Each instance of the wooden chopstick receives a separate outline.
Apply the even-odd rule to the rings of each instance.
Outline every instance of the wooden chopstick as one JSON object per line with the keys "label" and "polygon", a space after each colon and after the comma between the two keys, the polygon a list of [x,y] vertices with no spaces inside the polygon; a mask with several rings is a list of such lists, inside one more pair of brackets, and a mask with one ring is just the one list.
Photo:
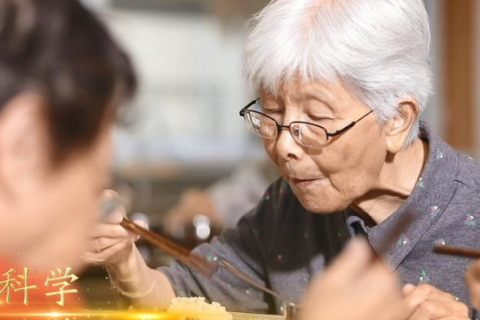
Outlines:
{"label": "wooden chopstick", "polygon": [[137,225],[125,217],[120,224],[126,229],[142,237],[147,241],[156,247],[195,270],[207,277],[211,278],[216,270],[220,266],[227,270],[239,278],[264,292],[268,293],[280,299],[293,305],[293,302],[272,290],[267,288],[261,284],[244,274],[222,259],[219,263],[214,263],[207,260],[203,257],[193,253],[189,250],[166,238],[143,228]]}
{"label": "wooden chopstick", "polygon": [[235,268],[227,262],[223,260],[221,261],[220,262],[220,266],[227,270],[239,278],[260,290],[269,294],[283,301],[292,305],[296,304],[292,302],[287,298],[270,289],[269,289],[256,281],[247,276]]}
{"label": "wooden chopstick", "polygon": [[435,246],[434,248],[434,252],[440,254],[458,256],[472,258],[480,259],[480,251],[471,249],[458,247],[444,246]]}
{"label": "wooden chopstick", "polygon": [[145,229],[137,225],[125,217],[120,224],[126,229],[140,236],[153,245],[166,253],[176,259],[207,277],[211,278],[218,267],[218,265],[207,260],[203,257],[198,255],[170,240],[162,236]]}
{"label": "wooden chopstick", "polygon": [[270,289],[269,289],[241,272],[222,259],[219,263],[214,263],[207,260],[201,256],[193,253],[189,250],[166,238],[143,228],[137,225],[125,217],[120,224],[126,229],[142,237],[147,241],[156,247],[195,270],[207,277],[211,278],[216,270],[220,266],[227,270],[239,278],[262,291],[272,295],[289,304],[294,305],[290,300]]}

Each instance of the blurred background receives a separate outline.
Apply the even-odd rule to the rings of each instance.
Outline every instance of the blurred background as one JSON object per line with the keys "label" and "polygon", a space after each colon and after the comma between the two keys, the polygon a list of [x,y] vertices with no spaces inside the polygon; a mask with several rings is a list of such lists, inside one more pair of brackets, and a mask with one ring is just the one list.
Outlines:
{"label": "blurred background", "polygon": [[[141,89],[132,109],[125,116],[126,125],[116,131],[115,189],[121,193],[130,213],[148,223],[150,228],[183,242],[186,246],[193,246],[212,237],[223,227],[234,225],[240,215],[254,206],[269,183],[275,179],[277,173],[265,160],[265,155],[258,139],[246,130],[237,112],[254,97],[242,78],[241,60],[243,37],[243,25],[248,18],[267,4],[267,0],[83,0],[96,11],[131,55],[140,75]],[[435,94],[424,117],[433,129],[454,147],[480,159],[480,94],[476,90],[476,80],[480,70],[477,66],[477,47],[480,43],[480,23],[480,2],[473,0],[426,0],[431,22],[433,36],[432,57],[435,80]],[[113,303],[113,296],[103,270],[92,267],[82,278],[82,285],[91,307],[96,308]],[[140,241],[139,246],[147,262],[153,267],[168,263],[168,257]]]}

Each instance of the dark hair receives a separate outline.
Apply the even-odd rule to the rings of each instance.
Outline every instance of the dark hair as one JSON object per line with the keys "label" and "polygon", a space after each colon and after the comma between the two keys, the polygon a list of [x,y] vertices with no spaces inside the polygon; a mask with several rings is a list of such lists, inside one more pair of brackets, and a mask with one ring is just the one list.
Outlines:
{"label": "dark hair", "polygon": [[23,92],[34,92],[39,94],[45,102],[45,114],[52,139],[52,159],[56,162],[60,162],[73,152],[87,148],[94,142],[108,116],[115,115],[121,102],[132,97],[136,89],[136,78],[129,58],[116,43],[101,22],[77,0],[0,0],[0,110],[13,97]]}

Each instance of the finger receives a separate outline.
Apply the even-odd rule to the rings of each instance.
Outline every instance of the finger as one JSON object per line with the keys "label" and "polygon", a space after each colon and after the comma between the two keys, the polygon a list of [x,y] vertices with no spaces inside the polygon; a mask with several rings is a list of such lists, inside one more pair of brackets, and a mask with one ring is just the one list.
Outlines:
{"label": "finger", "polygon": [[96,224],[92,230],[91,234],[91,238],[104,238],[102,237],[116,239],[122,238],[127,239],[131,237],[131,236],[130,232],[118,224],[99,223],[97,224]]}
{"label": "finger", "polygon": [[461,319],[468,318],[468,307],[462,303],[456,302],[450,302],[431,300],[427,300],[418,307],[413,314],[408,320],[443,319],[453,318],[456,319]]}
{"label": "finger", "polygon": [[95,251],[88,251],[84,253],[83,253],[81,257],[83,262],[89,265],[95,265],[93,266],[103,265],[105,262],[104,256],[100,256],[98,255],[100,254]]}
{"label": "finger", "polygon": [[420,291],[421,293],[422,294],[427,295],[429,300],[434,300],[448,302],[457,302],[456,298],[452,295],[437,288],[431,285],[427,284],[422,284],[417,287],[415,291]]}
{"label": "finger", "polygon": [[103,237],[101,238],[96,238],[90,241],[89,248],[89,252],[96,253],[98,253],[116,244],[117,243],[121,242],[124,240],[128,240],[126,239],[121,239],[107,238]]}
{"label": "finger", "polygon": [[[99,223],[95,225],[95,226],[90,237],[95,238],[128,239],[136,241],[139,239],[139,236],[126,229],[119,224]],[[133,222],[143,228],[149,230],[148,226],[146,222],[140,219],[135,219]]]}
{"label": "finger", "polygon": [[427,284],[423,284],[416,287],[406,296],[405,300],[414,304],[418,305],[424,301],[429,300],[445,301],[446,302],[456,301],[455,297],[452,295],[442,291],[434,286]]}
{"label": "finger", "polygon": [[478,261],[473,264],[470,267],[467,273],[466,280],[467,280],[468,288],[470,291],[470,300],[472,301],[472,305],[476,308],[474,309],[480,310],[480,261]]}
{"label": "finger", "polygon": [[101,195],[99,204],[101,215],[101,221],[113,221],[118,223],[118,219],[119,215],[125,216],[125,207],[122,200],[121,196],[116,192],[112,190],[104,190]]}
{"label": "finger", "polygon": [[120,223],[126,215],[126,212],[124,207],[118,207],[116,210],[110,213],[106,216],[103,218],[103,222],[113,224],[120,224]]}
{"label": "finger", "polygon": [[480,282],[477,280],[470,280],[468,276],[467,277],[468,286],[470,293],[472,305],[473,304],[477,310],[480,310]]}
{"label": "finger", "polygon": [[[132,222],[138,226],[146,230],[149,230],[149,227],[147,222],[141,219],[133,219]],[[137,241],[141,238],[140,237],[138,234],[131,233],[131,237],[135,243]]]}
{"label": "finger", "polygon": [[107,262],[109,258],[110,258],[119,252],[123,250],[128,247],[132,247],[133,246],[133,242],[129,240],[124,240],[102,251],[97,255],[98,259],[100,259]]}
{"label": "finger", "polygon": [[[427,301],[433,301],[445,303],[457,303],[456,299],[451,295],[440,290],[430,285],[426,284],[422,284],[422,285],[415,287],[405,298],[403,302],[403,312],[406,318],[413,316],[413,315],[419,307]],[[408,288],[411,289],[411,287]]]}
{"label": "finger", "polygon": [[477,261],[470,265],[469,269],[468,270],[467,275],[478,282],[480,282],[480,260],[477,260]]}
{"label": "finger", "polygon": [[475,309],[480,310],[480,283],[476,283],[475,285],[469,285],[470,295],[470,300],[472,303],[472,305]]}
{"label": "finger", "polygon": [[408,285],[402,289],[405,297],[402,303],[403,307],[402,308],[402,314],[405,319],[410,319],[415,312],[418,307],[423,303],[428,300],[428,294],[425,289],[419,290],[414,286],[412,285],[408,286]]}
{"label": "finger", "polygon": [[132,245],[132,241],[127,240],[123,240],[102,251],[98,253],[94,253],[90,252],[85,253],[82,258],[86,262],[93,265],[100,265],[105,263],[114,255]]}
{"label": "finger", "polygon": [[415,310],[408,320],[415,320],[436,319],[443,318],[449,316],[449,312],[445,308],[444,303],[437,301],[431,301],[427,300],[420,304]]}

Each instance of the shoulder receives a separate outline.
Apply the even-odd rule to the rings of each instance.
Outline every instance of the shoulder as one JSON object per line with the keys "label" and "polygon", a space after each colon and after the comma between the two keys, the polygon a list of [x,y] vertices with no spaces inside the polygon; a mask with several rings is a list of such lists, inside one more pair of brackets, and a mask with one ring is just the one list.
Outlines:
{"label": "shoulder", "polygon": [[[456,163],[454,179],[454,193],[449,203],[448,208],[445,213],[441,216],[440,224],[447,228],[450,236],[455,238],[457,245],[459,240],[475,239],[478,243],[478,235],[474,232],[470,232],[472,228],[476,227],[480,218],[480,167],[473,158],[463,153],[456,151]],[[468,243],[462,243],[463,246]]]}
{"label": "shoulder", "polygon": [[436,175],[443,175],[449,179],[453,179],[456,184],[457,192],[480,192],[480,167],[476,161],[472,157],[453,148],[447,143],[437,136],[432,135],[430,139],[433,145],[431,145],[432,149],[429,154],[430,158],[428,163],[439,163],[436,165]]}
{"label": "shoulder", "polygon": [[467,192],[476,193],[480,196],[480,167],[476,161],[471,157],[463,153],[456,151],[457,161],[457,169],[455,177],[455,180],[458,184],[459,191]]}

